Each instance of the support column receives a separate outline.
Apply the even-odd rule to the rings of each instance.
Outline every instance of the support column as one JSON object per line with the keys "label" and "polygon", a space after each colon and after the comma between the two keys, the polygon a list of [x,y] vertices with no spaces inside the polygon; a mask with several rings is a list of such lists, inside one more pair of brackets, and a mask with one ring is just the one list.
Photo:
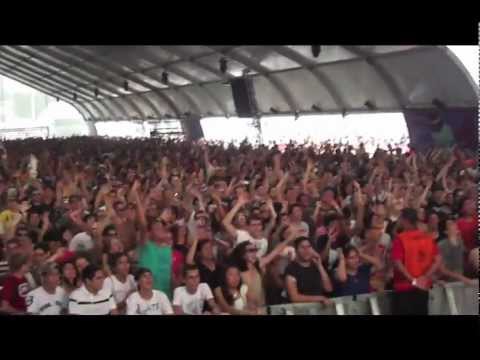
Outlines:
{"label": "support column", "polygon": [[95,124],[95,122],[91,120],[85,120],[85,125],[86,123],[89,132],[88,135],[91,136],[98,136],[97,130]]}

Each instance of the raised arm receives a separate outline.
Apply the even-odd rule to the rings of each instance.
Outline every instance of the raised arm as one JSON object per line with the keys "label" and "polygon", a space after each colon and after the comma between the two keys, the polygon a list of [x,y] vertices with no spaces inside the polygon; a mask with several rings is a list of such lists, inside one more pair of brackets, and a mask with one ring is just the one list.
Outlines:
{"label": "raised arm", "polygon": [[271,215],[269,223],[266,226],[264,231],[264,235],[267,239],[269,237],[272,231],[276,224],[277,220],[277,214],[274,208],[272,200],[269,198],[267,202]]}
{"label": "raised arm", "polygon": [[339,262],[337,267],[335,270],[335,275],[338,281],[342,283],[346,282],[347,281],[347,277],[346,264],[345,257],[342,249],[340,247],[337,251],[339,255]]}
{"label": "raised arm", "polygon": [[269,253],[265,256],[260,259],[259,262],[260,267],[264,270],[269,263],[275,259],[275,257],[279,255],[287,246],[291,244],[294,240],[303,235],[303,231],[302,233],[300,229],[297,229],[290,231],[290,233],[286,240],[279,244]]}
{"label": "raised arm", "polygon": [[195,264],[195,255],[197,250],[198,242],[198,237],[195,235],[192,236],[193,240],[193,241],[189,249],[186,259],[186,264],[192,265]]}
{"label": "raised arm", "polygon": [[237,230],[233,225],[232,223],[233,219],[238,211],[248,202],[246,198],[243,196],[241,197],[240,197],[235,205],[225,217],[222,222],[223,225],[227,231],[231,236],[236,237],[237,235]]}

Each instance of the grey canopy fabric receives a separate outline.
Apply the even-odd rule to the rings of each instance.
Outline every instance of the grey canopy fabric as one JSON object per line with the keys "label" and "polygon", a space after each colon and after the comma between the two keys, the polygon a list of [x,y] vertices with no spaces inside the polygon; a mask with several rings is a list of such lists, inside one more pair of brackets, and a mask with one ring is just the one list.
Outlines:
{"label": "grey canopy fabric", "polygon": [[[141,120],[173,118],[182,119],[187,113],[202,116],[236,116],[229,80],[246,75],[252,78],[260,116],[269,114],[318,113],[347,113],[367,111],[402,111],[406,109],[432,108],[432,101],[438,100],[449,108],[470,108],[478,106],[478,87],[457,58],[446,46],[322,46],[319,57],[314,57],[310,46],[170,46],[0,46],[0,74],[4,75],[71,104],[89,121],[117,120]],[[221,72],[220,59],[226,59],[226,72]]]}

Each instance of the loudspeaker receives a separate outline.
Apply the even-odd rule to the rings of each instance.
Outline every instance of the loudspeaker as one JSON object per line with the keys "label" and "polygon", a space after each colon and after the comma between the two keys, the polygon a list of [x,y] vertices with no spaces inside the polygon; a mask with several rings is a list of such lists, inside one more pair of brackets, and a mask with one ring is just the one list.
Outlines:
{"label": "loudspeaker", "polygon": [[253,117],[257,114],[258,110],[257,104],[254,91],[253,82],[251,78],[239,78],[231,81],[232,94],[236,110],[238,117]]}
{"label": "loudspeaker", "polygon": [[192,116],[187,116],[184,121],[185,130],[187,138],[191,140],[196,141],[204,137],[203,129],[202,129],[199,116],[191,115]]}

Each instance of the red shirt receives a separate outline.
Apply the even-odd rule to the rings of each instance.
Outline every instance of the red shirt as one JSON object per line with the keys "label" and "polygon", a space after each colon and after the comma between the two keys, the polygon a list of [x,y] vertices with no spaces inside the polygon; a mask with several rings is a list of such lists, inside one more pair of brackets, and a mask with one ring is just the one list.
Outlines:
{"label": "red shirt", "polygon": [[477,242],[477,228],[478,230],[477,216],[473,216],[469,218],[461,218],[457,221],[457,225],[463,239],[466,250],[469,251],[478,246]]}
{"label": "red shirt", "polygon": [[0,295],[1,300],[7,301],[12,307],[19,311],[27,312],[27,308],[25,300],[28,292],[30,291],[30,288],[26,278],[25,277],[19,278],[13,275],[9,275],[5,280]]}
{"label": "red shirt", "polygon": [[[407,279],[394,267],[394,289],[397,291],[409,291],[415,289],[415,288],[408,279]],[[391,256],[393,261],[401,261],[405,265],[405,250],[401,240],[397,237],[393,242]],[[403,236],[407,236],[410,238],[414,238],[427,235],[425,233],[419,230],[415,230],[411,231],[407,231],[402,233]],[[438,248],[432,237],[431,241],[433,242],[432,246],[433,252],[432,256],[435,257],[438,255]]]}

